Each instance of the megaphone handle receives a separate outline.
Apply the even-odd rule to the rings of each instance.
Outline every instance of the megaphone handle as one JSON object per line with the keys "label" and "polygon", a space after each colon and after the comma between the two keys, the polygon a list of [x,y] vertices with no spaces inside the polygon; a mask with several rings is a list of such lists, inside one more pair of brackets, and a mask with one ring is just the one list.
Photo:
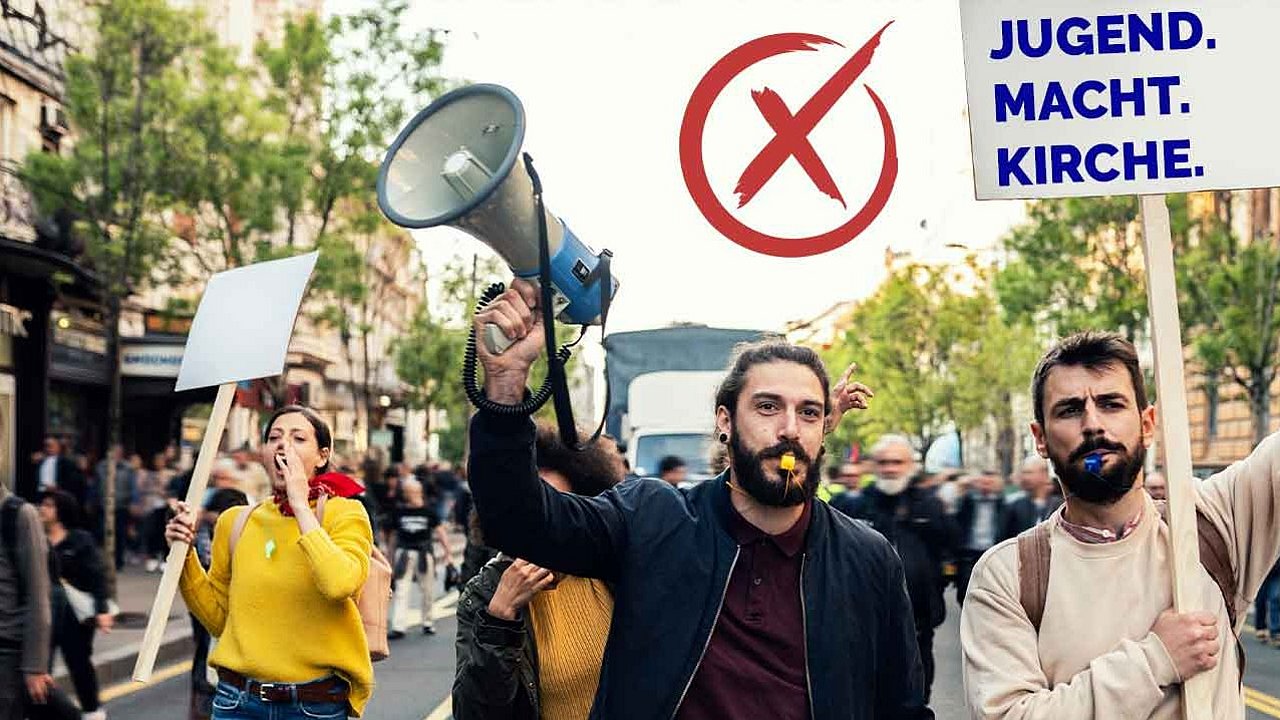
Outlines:
{"label": "megaphone handle", "polygon": [[484,327],[483,341],[488,352],[495,355],[501,354],[515,342],[506,336],[498,325],[491,323],[487,323]]}

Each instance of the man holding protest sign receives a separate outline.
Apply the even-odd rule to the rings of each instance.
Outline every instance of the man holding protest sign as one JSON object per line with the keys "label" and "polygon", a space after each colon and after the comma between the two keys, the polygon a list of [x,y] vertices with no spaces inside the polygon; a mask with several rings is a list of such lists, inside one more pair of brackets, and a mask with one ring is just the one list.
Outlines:
{"label": "man holding protest sign", "polygon": [[1197,604],[1211,612],[1173,613],[1169,536],[1163,505],[1152,500],[1142,487],[1143,461],[1155,431],[1155,407],[1148,405],[1143,377],[1133,345],[1116,334],[1087,332],[1063,339],[1042,358],[1033,376],[1034,433],[1039,453],[1052,461],[1067,501],[1047,522],[986,552],[974,570],[960,624],[966,696],[972,718],[1011,720],[1089,718],[1181,718],[1178,684],[1202,673],[1210,679],[1212,718],[1243,718],[1245,710],[1239,684],[1243,667],[1236,640],[1249,602],[1280,553],[1280,437],[1270,436],[1249,456],[1195,487],[1202,569],[1188,581]]}
{"label": "man holding protest sign", "polygon": [[[1075,487],[1061,476],[1068,499],[1065,509],[1017,542],[997,546],[984,558],[983,602],[967,604],[963,624],[970,710],[978,717],[1184,717],[1188,720],[1244,716],[1233,637],[1241,610],[1277,552],[1271,478],[1276,439],[1264,440],[1249,458],[1199,486],[1194,484],[1169,213],[1162,193],[1280,185],[1280,150],[1270,123],[1280,108],[1280,96],[1262,93],[1244,98],[1220,78],[1251,72],[1275,52],[1271,28],[1280,18],[1280,6],[1259,0],[1186,6],[1156,2],[1137,7],[1107,0],[962,0],[961,13],[976,197],[981,199],[1140,194],[1143,248],[1168,492],[1164,523],[1153,518],[1154,502],[1134,488],[1141,462],[1126,468],[1153,433],[1156,414],[1146,406],[1132,345],[1072,339],[1047,355],[1036,381],[1047,397],[1036,397],[1038,449],[1074,475]],[[1071,616],[1111,595],[1119,578],[1125,579],[1115,613]],[[1004,622],[1003,629],[978,646],[975,633]],[[1085,591],[1104,575],[1106,595]],[[1117,368],[1129,368],[1131,387],[1122,386]]]}

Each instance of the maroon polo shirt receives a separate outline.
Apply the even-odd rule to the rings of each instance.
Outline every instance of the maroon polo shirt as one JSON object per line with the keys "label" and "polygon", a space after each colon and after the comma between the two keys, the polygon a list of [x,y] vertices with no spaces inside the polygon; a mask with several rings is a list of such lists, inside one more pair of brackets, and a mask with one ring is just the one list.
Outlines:
{"label": "maroon polo shirt", "polygon": [[730,533],[741,548],[710,643],[677,715],[680,720],[713,720],[759,718],[775,720],[809,720],[801,581],[802,553],[811,516],[811,500],[791,529],[772,537],[749,523],[730,505]]}

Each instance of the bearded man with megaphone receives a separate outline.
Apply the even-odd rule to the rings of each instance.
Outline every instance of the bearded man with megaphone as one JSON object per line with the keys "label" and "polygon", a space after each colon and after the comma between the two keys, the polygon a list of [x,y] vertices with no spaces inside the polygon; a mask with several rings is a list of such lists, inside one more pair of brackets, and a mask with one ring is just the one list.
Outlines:
{"label": "bearded man with megaphone", "polygon": [[[742,347],[717,392],[715,412],[718,439],[729,448],[730,467],[719,477],[683,491],[654,478],[626,482],[594,498],[559,493],[538,479],[534,459],[535,426],[530,419],[481,409],[471,422],[470,485],[489,545],[557,572],[609,581],[616,588],[612,627],[591,717],[614,720],[672,718],[889,718],[914,720],[934,717],[924,701],[923,676],[902,566],[891,546],[878,534],[815,499],[824,436],[834,409],[825,368],[813,350],[775,339]],[[518,280],[473,318],[476,331],[492,323],[514,342],[502,353],[478,350],[487,400],[503,406],[523,402],[530,368],[543,351],[541,297],[533,284]],[[870,391],[857,383],[843,383],[837,402],[863,408]]]}
{"label": "bearded man with megaphone", "polygon": [[[775,340],[742,347],[708,410],[729,456],[729,468],[718,477],[685,491],[653,478],[626,482],[593,498],[557,492],[537,475],[532,412],[554,394],[561,440],[579,448],[564,376],[567,349],[554,347],[553,321],[604,326],[617,287],[607,250],[595,255],[543,203],[541,185],[529,155],[522,152],[526,115],[513,92],[495,85],[472,85],[443,95],[411,120],[392,145],[378,175],[378,202],[389,219],[409,229],[447,225],[463,230],[497,251],[517,277],[510,288],[490,287],[475,315],[463,371],[468,397],[478,408],[470,429],[469,483],[488,545],[553,572],[607,581],[614,589],[614,613],[591,716],[611,720],[732,718],[925,720],[933,717],[924,700],[923,674],[902,566],[892,547],[879,535],[814,498],[820,475],[823,438],[844,410],[865,407],[871,391],[845,376],[832,394],[825,367],[813,350]],[[531,365],[546,351],[548,379],[533,395],[525,389]],[[477,365],[484,365],[484,388],[476,386]]]}

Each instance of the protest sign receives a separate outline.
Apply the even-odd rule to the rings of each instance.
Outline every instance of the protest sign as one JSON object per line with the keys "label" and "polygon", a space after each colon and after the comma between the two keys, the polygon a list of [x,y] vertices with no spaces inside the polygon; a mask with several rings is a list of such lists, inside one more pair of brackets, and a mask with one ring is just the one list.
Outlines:
{"label": "protest sign", "polygon": [[[281,374],[299,306],[319,253],[312,253],[235,269],[212,276],[193,320],[176,385],[175,391],[218,385],[218,391],[193,472],[185,501],[199,514],[213,461],[216,457],[238,381]],[[172,543],[133,672],[134,681],[147,682],[151,675],[189,547],[188,543]]]}
{"label": "protest sign", "polygon": [[1007,0],[962,0],[961,13],[976,192],[979,199],[1141,194],[1275,186],[1280,183],[1280,138],[1273,132],[1274,118],[1280,115],[1280,94],[1244,91],[1238,80],[1272,64],[1270,29],[1280,20],[1280,5],[1259,0],[1200,4],[1098,2],[1014,2]]}

